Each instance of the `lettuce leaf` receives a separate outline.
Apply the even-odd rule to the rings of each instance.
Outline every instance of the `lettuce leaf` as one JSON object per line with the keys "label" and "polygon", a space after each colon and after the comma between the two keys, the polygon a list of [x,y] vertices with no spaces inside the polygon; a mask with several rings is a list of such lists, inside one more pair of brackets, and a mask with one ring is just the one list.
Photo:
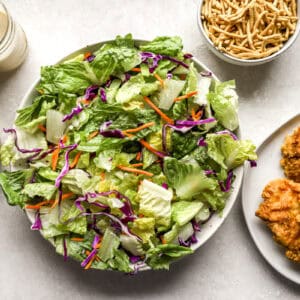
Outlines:
{"label": "lettuce leaf", "polygon": [[169,226],[171,218],[171,202],[173,195],[172,191],[164,189],[164,188],[147,180],[143,180],[139,188],[138,194],[140,198],[140,213],[148,217],[154,217],[155,219],[156,225]]}
{"label": "lettuce leaf", "polygon": [[214,110],[216,119],[226,128],[232,131],[238,128],[239,124],[238,113],[238,96],[235,91],[235,83],[232,79],[231,81],[223,82],[224,83],[219,82],[215,82],[214,90],[210,92],[207,96],[207,98],[213,109]]}
{"label": "lettuce leaf", "polygon": [[235,140],[229,135],[211,134],[206,135],[206,142],[208,146],[208,155],[219,164],[222,168],[230,170],[235,168],[243,164],[245,160],[257,160],[257,155],[255,152],[256,148],[251,141],[247,140]]}
{"label": "lettuce leaf", "polygon": [[169,267],[170,263],[171,263],[179,258],[189,254],[193,253],[193,250],[187,247],[180,246],[172,244],[166,244],[164,245],[159,245],[155,248],[151,248],[147,253],[147,264],[153,269],[167,269],[168,271]]}
{"label": "lettuce leaf", "polygon": [[178,225],[182,226],[186,224],[195,217],[203,206],[203,203],[199,201],[179,201],[172,204],[172,210],[171,208],[172,214],[172,220],[178,224]]}
{"label": "lettuce leaf", "polygon": [[143,51],[152,52],[157,54],[174,56],[178,56],[181,52],[183,47],[181,38],[179,36],[169,37],[165,36],[161,36],[156,38],[152,41],[144,44],[139,47]]}
{"label": "lettuce leaf", "polygon": [[26,184],[22,192],[23,193],[28,196],[28,197],[33,198],[37,196],[41,197],[47,200],[53,199],[52,198],[53,196],[56,191],[56,187],[52,184],[43,182],[45,183],[30,183]]}
{"label": "lettuce leaf", "polygon": [[25,169],[13,172],[4,171],[0,173],[0,185],[4,194],[9,205],[18,205],[22,208],[24,207],[26,200],[27,202],[28,197],[23,194],[22,191],[25,185],[29,183],[33,175],[34,170],[32,169]]}

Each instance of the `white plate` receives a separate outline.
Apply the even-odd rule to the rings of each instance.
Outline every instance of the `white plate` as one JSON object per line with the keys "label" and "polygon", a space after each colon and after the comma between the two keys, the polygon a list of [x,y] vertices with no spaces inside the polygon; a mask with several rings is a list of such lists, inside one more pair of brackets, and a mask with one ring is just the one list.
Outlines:
{"label": "white plate", "polygon": [[[233,190],[230,196],[227,200],[227,202],[221,217],[217,214],[215,214],[210,218],[208,222],[201,226],[201,232],[197,232],[197,236],[198,242],[192,245],[191,248],[194,250],[198,248],[204,244],[217,230],[222,224],[228,215],[232,208],[238,196],[242,181],[243,173],[243,168],[239,166],[234,172],[236,176],[233,186]],[[112,41],[106,41],[91,45],[84,48],[78,50],[70,54],[59,61],[60,62],[70,59],[82,53],[89,52],[93,52],[99,49],[103,44]],[[31,87],[23,98],[19,108],[22,108],[31,104],[34,98],[38,95],[36,91],[36,87],[39,82],[39,78]],[[199,72],[204,71],[210,71],[204,64],[193,58],[194,64]],[[28,210],[26,213],[29,219],[33,223],[34,221],[34,213]],[[135,40],[136,45],[147,42],[142,40]],[[238,129],[236,133],[240,139],[242,133]],[[213,78],[218,80],[214,74]]]}
{"label": "white plate", "polygon": [[242,200],[243,210],[246,222],[251,235],[257,247],[263,256],[273,268],[287,278],[300,285],[300,264],[291,261],[285,257],[285,248],[279,245],[273,240],[271,232],[264,222],[255,216],[255,212],[262,201],[261,194],[266,184],[273,179],[285,177],[283,171],[280,166],[281,152],[281,146],[286,135],[293,132],[296,127],[300,126],[300,114],[299,114],[288,121],[269,136],[259,147],[257,151],[258,155],[257,167],[255,168],[245,167],[245,173],[242,192]]}

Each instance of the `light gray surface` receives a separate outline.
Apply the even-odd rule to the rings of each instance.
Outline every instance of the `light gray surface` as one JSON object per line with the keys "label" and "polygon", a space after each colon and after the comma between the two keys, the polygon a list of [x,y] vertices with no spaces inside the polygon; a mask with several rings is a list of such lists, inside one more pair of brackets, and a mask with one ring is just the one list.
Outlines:
{"label": "light gray surface", "polygon": [[[299,111],[300,55],[300,40],[284,55],[277,60],[266,65],[249,68],[244,68],[230,65],[218,59],[208,51],[198,32],[196,21],[197,0],[162,0],[150,1],[134,0],[86,1],[75,0],[6,0],[7,6],[26,31],[29,42],[29,55],[24,65],[15,72],[0,76],[0,128],[11,126],[14,116],[14,112],[26,91],[38,75],[40,65],[53,63],[73,50],[94,42],[112,38],[117,34],[133,33],[136,38],[150,39],[158,35],[181,35],[186,49],[207,65],[223,80],[236,78],[240,97],[240,115],[243,135],[258,144],[272,131]],[[216,235],[193,255],[172,266],[170,272],[148,272],[132,277],[110,272],[83,271],[78,264],[72,261],[63,264],[62,257],[55,254],[53,249],[38,233],[30,231],[29,222],[24,214],[17,209],[8,206],[1,195],[0,204],[0,255],[1,259],[0,276],[0,299],[190,299],[286,299],[299,299],[300,288],[276,273],[264,260],[255,247],[248,232],[243,217],[239,200],[230,215]]]}

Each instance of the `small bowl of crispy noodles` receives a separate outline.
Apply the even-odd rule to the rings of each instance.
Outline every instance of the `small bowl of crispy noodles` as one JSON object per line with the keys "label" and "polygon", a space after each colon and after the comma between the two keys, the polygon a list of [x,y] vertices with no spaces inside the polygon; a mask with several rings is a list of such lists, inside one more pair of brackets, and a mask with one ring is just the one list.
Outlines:
{"label": "small bowl of crispy noodles", "polygon": [[197,19],[199,28],[210,49],[220,58],[232,64],[247,66],[259,65],[273,60],[285,51],[295,42],[300,30],[299,20],[299,9],[296,8],[299,4],[299,0],[201,0],[197,12]]}

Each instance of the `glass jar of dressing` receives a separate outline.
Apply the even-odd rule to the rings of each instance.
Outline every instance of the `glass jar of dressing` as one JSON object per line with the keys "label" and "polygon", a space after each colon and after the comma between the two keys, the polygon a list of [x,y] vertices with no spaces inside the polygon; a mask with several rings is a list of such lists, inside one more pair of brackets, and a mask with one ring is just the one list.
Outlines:
{"label": "glass jar of dressing", "polygon": [[12,19],[3,3],[0,0],[0,72],[4,72],[12,70],[18,67],[24,60],[26,56],[27,52],[27,42],[25,34],[22,28]]}

